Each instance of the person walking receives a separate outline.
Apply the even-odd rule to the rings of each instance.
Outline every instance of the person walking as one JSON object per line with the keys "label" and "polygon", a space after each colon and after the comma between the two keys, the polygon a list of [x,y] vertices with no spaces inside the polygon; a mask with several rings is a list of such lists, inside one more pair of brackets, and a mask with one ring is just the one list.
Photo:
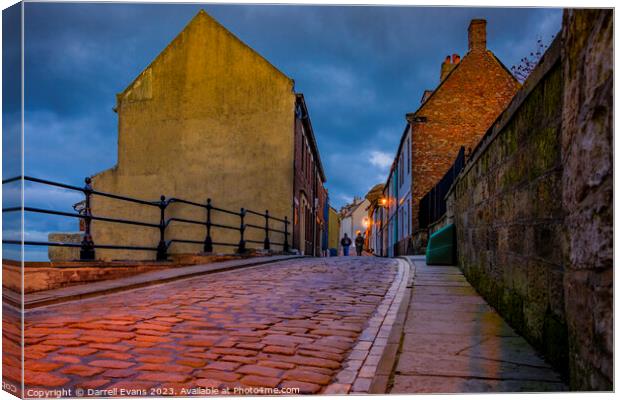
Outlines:
{"label": "person walking", "polygon": [[356,238],[355,239],[355,244],[357,256],[361,256],[364,244],[364,238],[361,234],[361,232],[358,232],[358,234]]}
{"label": "person walking", "polygon": [[343,238],[342,238],[340,243],[343,249],[343,255],[345,256],[349,256],[349,247],[351,246],[352,242],[351,240],[346,233],[345,233]]}

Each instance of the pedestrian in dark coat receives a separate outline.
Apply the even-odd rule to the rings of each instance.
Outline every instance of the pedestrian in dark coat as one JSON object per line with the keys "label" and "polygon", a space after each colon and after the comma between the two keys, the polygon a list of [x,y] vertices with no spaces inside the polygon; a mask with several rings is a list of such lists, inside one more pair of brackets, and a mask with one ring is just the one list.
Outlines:
{"label": "pedestrian in dark coat", "polygon": [[343,254],[344,256],[348,256],[349,254],[349,247],[351,246],[352,242],[351,240],[345,232],[343,239],[342,237],[341,242],[342,243],[340,243],[343,249]]}
{"label": "pedestrian in dark coat", "polygon": [[356,238],[355,239],[355,244],[357,255],[360,256],[362,255],[362,252],[364,244],[364,238],[361,234],[361,232],[358,232],[358,234]]}

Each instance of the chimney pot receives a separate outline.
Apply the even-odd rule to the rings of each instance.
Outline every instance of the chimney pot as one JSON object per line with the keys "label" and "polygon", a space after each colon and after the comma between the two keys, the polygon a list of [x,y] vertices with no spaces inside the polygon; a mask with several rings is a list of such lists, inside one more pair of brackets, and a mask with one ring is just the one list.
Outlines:
{"label": "chimney pot", "polygon": [[449,54],[445,59],[443,63],[441,65],[440,78],[440,82],[442,82],[452,70],[453,69],[455,65],[451,62],[451,58]]}
{"label": "chimney pot", "polygon": [[458,64],[460,61],[460,56],[456,53],[452,55],[452,64]]}
{"label": "chimney pot", "polygon": [[468,30],[468,43],[469,51],[482,51],[486,50],[486,19],[473,19],[470,23]]}

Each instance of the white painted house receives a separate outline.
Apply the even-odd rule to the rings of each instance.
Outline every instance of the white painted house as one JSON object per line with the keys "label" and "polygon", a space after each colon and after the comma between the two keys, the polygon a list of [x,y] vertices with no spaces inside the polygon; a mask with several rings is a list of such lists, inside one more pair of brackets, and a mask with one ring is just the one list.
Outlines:
{"label": "white painted house", "polygon": [[340,241],[344,236],[345,232],[353,242],[356,236],[357,236],[358,232],[364,235],[366,228],[364,222],[368,217],[368,213],[367,209],[370,203],[367,199],[354,198],[353,203],[345,206],[341,209],[340,214],[339,248],[340,246]]}

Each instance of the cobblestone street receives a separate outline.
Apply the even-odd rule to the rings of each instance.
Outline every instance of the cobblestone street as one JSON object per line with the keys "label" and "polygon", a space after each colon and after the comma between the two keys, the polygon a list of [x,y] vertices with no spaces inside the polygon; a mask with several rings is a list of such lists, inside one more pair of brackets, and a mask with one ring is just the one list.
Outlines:
{"label": "cobblestone street", "polygon": [[140,289],[36,309],[26,314],[25,337],[25,388],[137,389],[148,390],[146,394],[183,395],[180,389],[205,388],[232,389],[236,387],[299,388],[302,393],[320,393],[344,365],[344,359],[388,290],[397,273],[397,261],[367,257],[303,259],[198,277]]}

